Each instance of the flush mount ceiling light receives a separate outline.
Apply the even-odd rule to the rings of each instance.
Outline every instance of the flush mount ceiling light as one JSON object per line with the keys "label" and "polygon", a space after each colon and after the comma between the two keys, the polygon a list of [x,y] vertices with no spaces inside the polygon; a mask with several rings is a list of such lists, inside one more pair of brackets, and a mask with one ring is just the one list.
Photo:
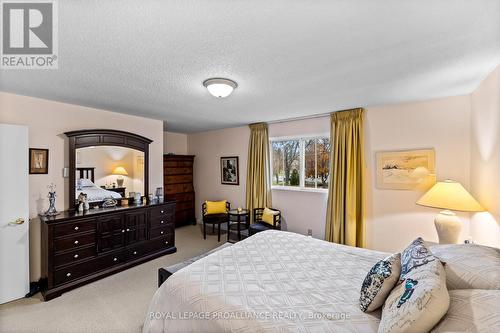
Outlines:
{"label": "flush mount ceiling light", "polygon": [[238,86],[236,82],[229,79],[221,78],[212,78],[204,81],[203,84],[207,89],[212,96],[220,98],[224,98],[230,95],[233,91]]}

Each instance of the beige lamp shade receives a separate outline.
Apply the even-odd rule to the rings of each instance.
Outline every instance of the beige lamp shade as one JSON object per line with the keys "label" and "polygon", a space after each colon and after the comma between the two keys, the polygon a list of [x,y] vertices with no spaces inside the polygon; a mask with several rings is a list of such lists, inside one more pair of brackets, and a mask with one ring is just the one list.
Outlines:
{"label": "beige lamp shade", "polygon": [[484,209],[468,192],[460,183],[451,180],[447,180],[442,182],[438,182],[426,193],[417,201],[418,205],[455,211],[474,212],[484,211]]}
{"label": "beige lamp shade", "polygon": [[115,168],[112,173],[114,175],[126,175],[124,176],[128,175],[128,174],[124,167],[120,166],[119,166]]}

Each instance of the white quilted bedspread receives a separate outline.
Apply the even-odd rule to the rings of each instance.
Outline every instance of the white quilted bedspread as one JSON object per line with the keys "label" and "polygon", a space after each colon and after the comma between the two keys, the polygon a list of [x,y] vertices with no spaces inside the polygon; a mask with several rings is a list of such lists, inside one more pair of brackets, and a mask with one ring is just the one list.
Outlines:
{"label": "white quilted bedspread", "polygon": [[143,328],[143,333],[171,332],[376,332],[379,324],[380,312],[367,314],[362,312],[358,304],[361,284],[369,269],[379,260],[389,254],[334,244],[290,232],[278,231],[265,231],[250,237],[232,246],[216,252],[173,274],[155,293]]}

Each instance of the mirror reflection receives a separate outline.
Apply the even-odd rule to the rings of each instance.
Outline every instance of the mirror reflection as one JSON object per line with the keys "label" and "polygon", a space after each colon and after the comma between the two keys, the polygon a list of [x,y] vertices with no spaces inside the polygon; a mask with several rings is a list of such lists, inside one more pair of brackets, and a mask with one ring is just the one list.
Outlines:
{"label": "mirror reflection", "polygon": [[83,193],[87,195],[87,203],[99,202],[109,198],[119,199],[133,197],[137,192],[144,196],[144,152],[134,149],[116,146],[97,146],[95,147],[86,147],[76,149],[76,189],[75,197],[78,198],[79,194]]}

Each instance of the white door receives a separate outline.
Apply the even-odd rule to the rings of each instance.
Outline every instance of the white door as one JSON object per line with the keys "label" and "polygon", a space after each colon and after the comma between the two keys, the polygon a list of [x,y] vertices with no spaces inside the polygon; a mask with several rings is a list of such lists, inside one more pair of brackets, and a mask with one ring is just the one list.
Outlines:
{"label": "white door", "polygon": [[0,124],[0,304],[24,297],[29,291],[29,229],[28,178],[28,128],[23,126]]}

